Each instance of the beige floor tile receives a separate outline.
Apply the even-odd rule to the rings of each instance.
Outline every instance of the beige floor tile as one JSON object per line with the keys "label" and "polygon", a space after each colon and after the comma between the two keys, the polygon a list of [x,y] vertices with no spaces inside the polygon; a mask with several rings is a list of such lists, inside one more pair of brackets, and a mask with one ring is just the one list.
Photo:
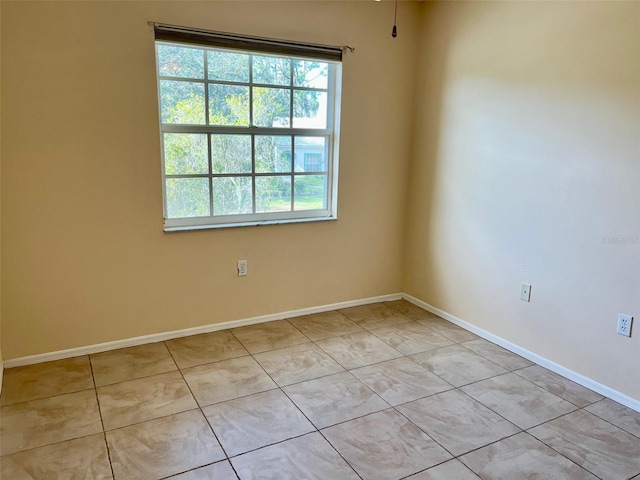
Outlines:
{"label": "beige floor tile", "polygon": [[240,357],[232,359],[194,367],[187,369],[182,372],[187,383],[200,406],[204,406],[272,389],[278,387],[252,357]]}
{"label": "beige floor tile", "polygon": [[397,405],[416,400],[420,398],[452,389],[451,385],[406,357],[392,360],[352,370],[351,373],[380,396],[391,405]]}
{"label": "beige floor tile", "polygon": [[288,320],[310,339],[314,341],[341,335],[359,332],[363,331],[363,329],[337,311],[330,311],[321,313],[292,318]]}
{"label": "beige floor tile", "polygon": [[356,368],[400,357],[403,355],[370,333],[363,332],[326,339],[316,342],[316,344],[335,359],[340,364],[345,368],[349,369]]}
{"label": "beige floor tile", "polygon": [[320,434],[316,432],[261,449],[233,458],[231,461],[242,480],[276,480],[291,479],[320,480],[338,479],[343,480],[359,480],[358,476],[345,461]]}
{"label": "beige floor tile", "polygon": [[225,460],[208,466],[199,468],[185,473],[170,477],[171,478],[166,480],[237,480],[237,477],[232,468],[229,462]]}
{"label": "beige floor tile", "polygon": [[101,413],[105,430],[110,430],[137,423],[197,408],[198,406],[180,372],[175,371],[97,388]]}
{"label": "beige floor tile", "polygon": [[96,386],[102,386],[171,371],[176,371],[177,367],[164,343],[160,342],[110,351],[96,354],[90,355]]}
{"label": "beige floor tile", "polygon": [[410,476],[405,480],[477,480],[480,478],[467,467],[456,459],[454,459],[424,471],[415,475]]}
{"label": "beige floor tile", "polygon": [[368,330],[412,321],[409,317],[403,315],[382,303],[376,303],[338,310],[339,311],[361,327]]}
{"label": "beige floor tile", "polygon": [[604,397],[580,385],[537,365],[535,365],[515,371],[514,373],[545,389],[558,396],[580,407],[584,407],[598,401],[603,399]]}
{"label": "beige floor tile", "polygon": [[104,435],[101,433],[94,435],[53,444],[2,457],[0,464],[0,478],[8,480],[35,480],[42,479],[55,480],[113,480]]}
{"label": "beige floor tile", "polygon": [[322,433],[364,480],[376,480],[399,479],[449,459],[451,455],[398,412],[390,409],[363,417],[325,429]]}
{"label": "beige floor tile", "polygon": [[90,389],[94,387],[91,369],[88,356],[81,356],[72,358],[7,369],[4,372],[2,395],[0,399],[0,404],[4,406],[22,402]]}
{"label": "beige floor tile", "polygon": [[212,405],[203,409],[204,413],[228,456],[233,456],[314,431],[314,427],[280,389],[266,392],[260,393]]}
{"label": "beige floor tile", "polygon": [[374,318],[383,318],[397,315],[398,312],[381,302],[340,309],[338,311],[357,323],[359,323]]}
{"label": "beige floor tile", "polygon": [[170,340],[165,342],[175,361],[179,368],[182,369],[213,362],[235,358],[249,354],[229,330],[215,332],[191,336]]}
{"label": "beige floor tile", "polygon": [[530,430],[531,435],[535,437],[579,465],[603,479],[614,480],[628,479],[640,473],[640,438],[634,436],[590,413],[583,410],[579,410]]}
{"label": "beige floor tile", "polygon": [[102,432],[102,426],[94,389],[25,402],[0,408],[0,440],[1,454],[3,455]]}
{"label": "beige floor tile", "polygon": [[594,476],[547,446],[525,433],[521,433],[475,451],[461,457],[460,460],[475,472],[483,479],[539,479],[586,480],[597,480]]}
{"label": "beige floor tile", "polygon": [[388,408],[390,406],[372,391],[349,373],[345,372],[284,387],[284,391],[303,412],[318,428],[322,428],[361,416]]}
{"label": "beige floor tile", "polygon": [[533,365],[533,362],[528,360],[484,339],[480,338],[462,343],[461,345],[510,371]]}
{"label": "beige floor tile", "polygon": [[602,418],[624,430],[640,438],[640,413],[633,410],[610,399],[605,399],[586,408],[587,411]]}
{"label": "beige floor tile", "polygon": [[115,480],[156,480],[225,459],[224,453],[200,410],[193,410],[106,432]]}
{"label": "beige floor tile", "polygon": [[397,350],[406,355],[410,355],[437,348],[454,344],[454,342],[419,323],[415,322],[409,322],[387,327],[378,328],[370,331],[376,336]]}
{"label": "beige floor tile", "polygon": [[435,395],[400,406],[398,410],[455,456],[465,453],[519,432],[518,428],[489,409],[458,390],[453,390]]}
{"label": "beige floor tile", "polygon": [[284,386],[344,371],[340,365],[321,349],[313,343],[306,343],[254,355],[254,357],[279,386]]}
{"label": "beige floor tile", "polygon": [[436,315],[421,308],[406,300],[402,299],[400,300],[384,302],[385,305],[390,307],[413,320],[417,320],[435,317]]}
{"label": "beige floor tile", "polygon": [[454,342],[458,343],[473,340],[480,338],[476,335],[450,322],[439,317],[432,317],[418,320],[418,322],[432,329],[438,333],[448,338]]}
{"label": "beige floor tile", "polygon": [[424,352],[411,356],[412,359],[435,374],[457,387],[498,375],[506,373],[505,369],[459,345],[453,345]]}
{"label": "beige floor tile", "polygon": [[232,332],[249,352],[253,354],[299,344],[309,342],[308,338],[286,320],[280,320],[260,324],[237,328],[233,329]]}
{"label": "beige floor tile", "polygon": [[[111,480],[110,452],[117,480],[229,480],[266,478],[355,479],[360,478],[316,428],[337,434],[332,440],[366,478],[385,478],[467,480],[482,478],[530,478],[595,479],[640,478],[640,414],[527,361],[405,301],[393,301],[313,315],[120,350],[7,370],[0,405],[0,477],[10,479]],[[444,460],[430,460],[424,439],[448,453]],[[239,470],[237,476],[211,428],[213,427]],[[451,455],[461,455],[457,460],[445,460]],[[98,388],[94,389],[92,367]]]}
{"label": "beige floor tile", "polygon": [[574,405],[512,373],[509,373],[473,384],[462,387],[463,391],[523,429],[527,429],[577,409]]}

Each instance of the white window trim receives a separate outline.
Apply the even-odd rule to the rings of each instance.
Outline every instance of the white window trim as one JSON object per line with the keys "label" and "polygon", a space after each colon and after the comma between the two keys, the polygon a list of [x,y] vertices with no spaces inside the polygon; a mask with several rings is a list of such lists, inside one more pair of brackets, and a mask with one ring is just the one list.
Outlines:
{"label": "white window trim", "polygon": [[[228,126],[163,124],[159,117],[162,160],[161,164],[164,222],[165,232],[177,231],[266,225],[337,220],[338,190],[340,111],[342,90],[341,86],[342,70],[341,62],[322,59],[330,65],[327,89],[327,129],[254,127],[250,125],[246,127]],[[230,133],[255,135],[286,135],[292,137],[292,148],[295,148],[295,136],[323,136],[327,138],[326,152],[327,156],[326,175],[326,208],[314,210],[300,210],[241,214],[235,215],[215,215],[199,217],[168,218],[166,187],[166,178],[186,178],[191,177],[212,179],[219,175],[212,172],[198,175],[165,175],[164,133],[200,133],[213,134]],[[172,44],[203,49],[228,50],[217,46],[206,46],[199,43],[177,42],[166,40],[156,40],[156,44]],[[316,60],[314,56],[299,56],[286,53],[279,55],[275,52],[270,55],[293,59]],[[172,77],[163,77],[158,70],[156,74],[158,90],[158,104],[161,111],[161,102],[160,81],[168,79],[176,80]],[[294,190],[293,180],[296,175],[304,175],[304,172],[296,172],[292,163],[292,172],[283,172],[283,176],[290,176],[292,180],[292,198]],[[208,84],[217,82],[208,80],[205,75],[205,79],[195,79],[179,78],[183,81],[195,81],[204,83],[206,92]],[[266,53],[247,48],[231,51],[262,55]],[[263,174],[255,173],[255,163],[251,172],[241,176],[252,177],[252,182]],[[293,122],[293,103],[291,107],[291,122]],[[261,85],[250,82],[250,86]],[[286,88],[294,89],[294,85],[290,85]],[[252,205],[255,211],[255,200]]]}

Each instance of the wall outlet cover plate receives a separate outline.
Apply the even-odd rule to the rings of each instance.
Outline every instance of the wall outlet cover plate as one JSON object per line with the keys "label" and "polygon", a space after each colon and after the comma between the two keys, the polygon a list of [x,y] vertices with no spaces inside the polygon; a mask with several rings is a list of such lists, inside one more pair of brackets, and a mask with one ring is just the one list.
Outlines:
{"label": "wall outlet cover plate", "polygon": [[633,318],[631,315],[619,314],[618,318],[617,329],[618,334],[630,337],[631,335],[631,330]]}

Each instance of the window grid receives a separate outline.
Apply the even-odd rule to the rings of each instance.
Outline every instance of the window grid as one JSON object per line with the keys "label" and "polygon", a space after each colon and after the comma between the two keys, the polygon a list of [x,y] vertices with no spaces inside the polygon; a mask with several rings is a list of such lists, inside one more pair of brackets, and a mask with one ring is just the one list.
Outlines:
{"label": "window grid", "polygon": [[[248,82],[213,79],[209,73],[209,51],[226,52],[222,49],[199,47],[202,52],[203,78],[158,75],[160,101],[162,110],[161,81],[181,82],[204,85],[205,123],[166,123],[161,120],[161,131],[163,138],[163,178],[167,181],[173,179],[208,178],[208,199],[209,215],[199,216],[170,217],[165,184],[165,223],[175,227],[188,226],[224,224],[285,220],[297,220],[314,217],[334,216],[335,206],[331,203],[335,201],[333,173],[333,126],[335,75],[335,66],[330,62],[320,62],[327,65],[327,87],[323,88],[296,85],[296,74],[293,62],[301,59],[294,57],[242,53],[248,55]],[[206,134],[208,173],[167,173],[166,168],[164,137],[168,133]],[[210,85],[248,86],[248,110],[249,126],[225,125],[211,125],[212,108]],[[214,166],[214,153],[212,145],[212,136],[226,134],[250,136],[251,172],[216,172]],[[239,213],[224,215],[218,213],[214,186],[216,178],[243,178],[250,178],[251,194],[250,215]],[[255,92],[256,88],[288,89],[288,126],[257,127],[255,115]],[[256,136],[287,136],[290,140],[289,171],[258,172]],[[294,128],[296,102],[296,92],[315,92],[326,95],[325,128]],[[288,208],[259,213],[257,185],[257,178],[287,178],[290,189]],[[273,83],[254,83],[254,56],[285,59],[289,64],[289,80],[287,85],[281,85],[276,78]],[[325,159],[323,167],[309,171],[298,169],[296,163],[297,140],[315,138],[322,144],[322,154]],[[313,176],[322,180],[322,206],[305,209],[297,206],[296,179]],[[176,46],[172,43],[158,42],[158,45]]]}

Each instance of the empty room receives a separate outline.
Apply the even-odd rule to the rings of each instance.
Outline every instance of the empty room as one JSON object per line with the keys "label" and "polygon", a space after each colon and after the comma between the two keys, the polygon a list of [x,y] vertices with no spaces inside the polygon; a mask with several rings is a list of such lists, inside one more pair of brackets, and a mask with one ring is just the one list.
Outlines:
{"label": "empty room", "polygon": [[640,1],[230,1],[34,1],[0,0],[0,479],[5,480],[229,480],[640,479]]}

